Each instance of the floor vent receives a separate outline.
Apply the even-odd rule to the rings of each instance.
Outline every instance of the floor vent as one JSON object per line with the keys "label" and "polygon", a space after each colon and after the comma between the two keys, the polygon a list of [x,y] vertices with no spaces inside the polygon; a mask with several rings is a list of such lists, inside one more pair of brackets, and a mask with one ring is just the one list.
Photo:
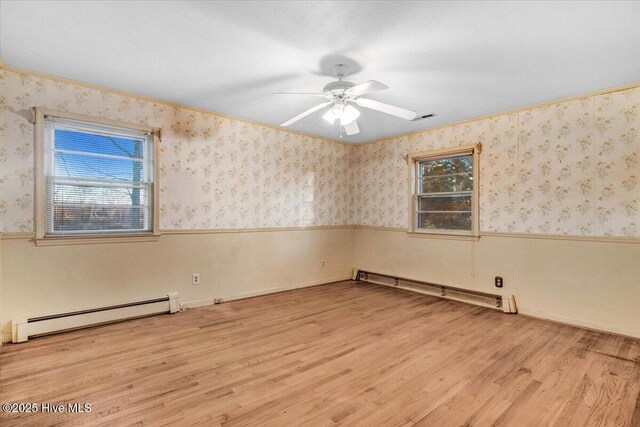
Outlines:
{"label": "floor vent", "polygon": [[506,313],[516,313],[517,311],[513,295],[501,295],[482,292],[455,287],[435,284],[417,280],[398,277],[391,275],[361,270],[355,270],[352,279],[366,282],[399,288],[459,301],[479,305],[504,311]]}
{"label": "floor vent", "polygon": [[178,293],[171,293],[163,297],[156,298],[103,307],[22,319],[12,321],[12,342],[26,342],[28,338],[47,335],[87,327],[110,323],[130,319],[166,313],[174,313],[179,311]]}

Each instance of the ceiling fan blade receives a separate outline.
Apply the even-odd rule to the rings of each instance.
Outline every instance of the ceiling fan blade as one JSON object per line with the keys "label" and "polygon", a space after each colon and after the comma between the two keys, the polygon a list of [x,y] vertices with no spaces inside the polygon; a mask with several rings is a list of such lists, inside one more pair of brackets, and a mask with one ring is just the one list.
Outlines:
{"label": "ceiling fan blade", "polygon": [[343,126],[344,129],[346,134],[350,136],[353,135],[358,134],[360,131],[356,120],[355,120],[348,124]]}
{"label": "ceiling fan blade", "polygon": [[323,93],[299,93],[281,92],[276,92],[271,94],[278,95],[300,95],[315,96],[323,97],[327,96]]}
{"label": "ceiling fan blade", "polygon": [[364,98],[359,98],[354,101],[358,104],[363,107],[375,110],[398,117],[402,118],[406,120],[413,120],[418,117],[418,113],[412,111],[388,104],[373,100]]}
{"label": "ceiling fan blade", "polygon": [[282,127],[286,127],[311,114],[316,111],[321,109],[326,106],[334,102],[331,101],[329,102],[322,103],[311,108],[298,115],[287,121],[281,124]]}
{"label": "ceiling fan blade", "polygon": [[375,80],[371,80],[361,84],[356,85],[346,90],[345,93],[353,98],[369,93],[386,89],[389,87]]}

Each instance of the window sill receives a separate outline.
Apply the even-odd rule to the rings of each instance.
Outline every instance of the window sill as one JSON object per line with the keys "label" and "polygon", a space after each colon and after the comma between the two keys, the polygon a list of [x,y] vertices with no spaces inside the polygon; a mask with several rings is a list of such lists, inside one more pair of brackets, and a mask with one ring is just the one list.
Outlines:
{"label": "window sill", "polygon": [[36,246],[53,246],[76,245],[101,244],[118,243],[159,242],[160,234],[131,234],[129,235],[100,235],[64,236],[57,236],[38,238],[34,239]]}
{"label": "window sill", "polygon": [[409,230],[407,233],[410,237],[428,238],[439,239],[455,240],[472,241],[479,241],[480,237],[479,235],[470,234],[466,233],[450,233],[438,232],[416,231]]}

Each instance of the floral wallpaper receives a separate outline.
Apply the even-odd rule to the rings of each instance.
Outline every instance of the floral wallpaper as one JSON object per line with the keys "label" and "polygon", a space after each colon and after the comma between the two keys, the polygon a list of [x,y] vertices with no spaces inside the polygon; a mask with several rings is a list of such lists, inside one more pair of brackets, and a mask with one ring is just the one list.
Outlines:
{"label": "floral wallpaper", "polygon": [[351,224],[352,220],[354,146],[313,138],[187,109],[179,109],[163,104],[5,70],[0,70],[0,210],[3,232],[33,232],[34,162],[33,158],[34,136],[30,109],[36,106],[164,128],[160,150],[160,228],[165,229],[257,228]]}
{"label": "floral wallpaper", "polygon": [[603,95],[595,98],[594,106],[595,112],[594,152],[595,175],[594,179],[595,207],[595,235],[606,235],[640,236],[640,161],[640,88]]}
{"label": "floral wallpaper", "polygon": [[31,107],[36,106],[138,123],[164,128],[160,151],[161,189],[160,212],[162,229],[254,228],[352,224],[399,228],[408,227],[407,153],[480,142],[483,146],[480,161],[480,231],[579,235],[640,237],[640,88],[587,97],[371,143],[353,146],[287,132],[193,110],[174,108],[169,105],[4,70],[0,75],[0,218],[3,232],[33,231],[33,126],[29,123]]}
{"label": "floral wallpaper", "polygon": [[484,146],[480,156],[480,231],[599,236],[640,237],[640,88],[626,90],[559,103],[551,105],[399,137],[357,147],[355,163],[357,167],[354,222],[361,225],[401,228],[408,228],[408,207],[407,166],[404,157],[409,153],[480,142]]}

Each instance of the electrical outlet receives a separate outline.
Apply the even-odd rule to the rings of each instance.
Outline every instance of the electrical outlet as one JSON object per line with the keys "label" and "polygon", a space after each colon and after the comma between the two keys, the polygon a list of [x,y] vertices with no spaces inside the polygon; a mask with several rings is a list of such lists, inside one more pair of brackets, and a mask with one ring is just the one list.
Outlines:
{"label": "electrical outlet", "polygon": [[326,262],[327,261],[323,260],[321,262],[321,267],[324,268],[326,264]]}
{"label": "electrical outlet", "polygon": [[496,276],[495,279],[495,286],[499,288],[502,288],[503,286],[503,278],[500,276]]}
{"label": "electrical outlet", "polygon": [[192,285],[199,285],[200,283],[200,274],[198,273],[193,273],[192,276]]}

